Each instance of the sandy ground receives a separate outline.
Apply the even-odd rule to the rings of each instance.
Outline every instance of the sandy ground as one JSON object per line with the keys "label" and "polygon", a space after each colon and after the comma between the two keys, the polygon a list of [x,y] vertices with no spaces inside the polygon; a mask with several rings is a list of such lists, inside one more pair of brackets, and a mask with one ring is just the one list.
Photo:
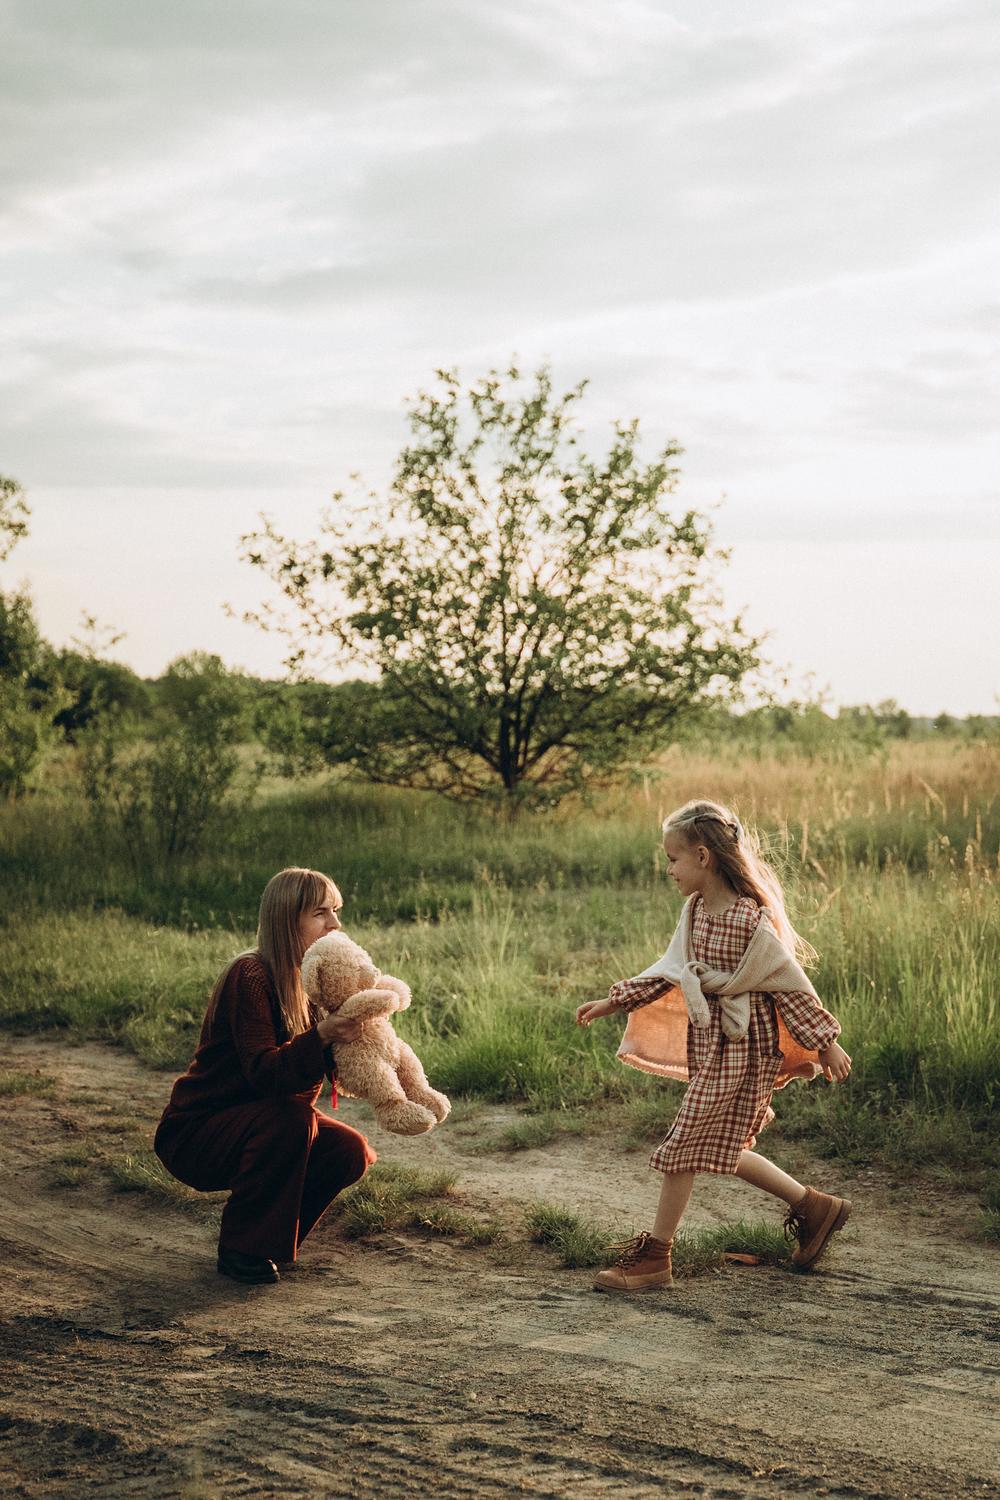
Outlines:
{"label": "sandy ground", "polygon": [[[872,1173],[845,1184],[828,1164],[801,1163],[819,1187],[847,1186],[856,1206],[851,1223],[814,1274],[736,1267],[629,1301],[592,1293],[590,1272],[559,1270],[547,1250],[520,1245],[502,1252],[403,1234],[350,1244],[330,1221],[310,1239],[298,1269],[273,1288],[243,1288],[214,1273],[214,1222],[96,1184],[55,1187],[54,1168],[69,1147],[94,1137],[106,1102],[149,1129],[172,1081],[115,1050],[19,1038],[5,1045],[4,1066],[56,1076],[55,1092],[0,1099],[0,1240],[4,1249],[0,1361],[0,1495],[45,1500],[103,1497],[436,1496],[815,1496],[1000,1496],[997,1353],[1000,1348],[1000,1257],[971,1238],[971,1201],[901,1188]],[[455,1170],[464,1203],[519,1224],[519,1203],[543,1198],[641,1227],[656,1186],[640,1151],[623,1161],[610,1136],[563,1140],[544,1151],[483,1155],[469,1149],[512,1118],[512,1112],[483,1108],[418,1141],[372,1137],[386,1159]],[[701,1180],[692,1222],[773,1214],[770,1202],[732,1180]],[[343,1111],[363,1126],[360,1105]]]}

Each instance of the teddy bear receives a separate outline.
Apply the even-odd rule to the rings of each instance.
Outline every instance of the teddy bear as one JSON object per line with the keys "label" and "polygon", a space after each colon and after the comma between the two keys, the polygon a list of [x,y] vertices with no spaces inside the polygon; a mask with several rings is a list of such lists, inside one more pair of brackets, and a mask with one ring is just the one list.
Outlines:
{"label": "teddy bear", "polygon": [[380,973],[369,954],[340,930],[318,939],[306,951],[301,966],[302,982],[309,999],[323,1012],[365,1018],[362,1037],[354,1042],[338,1042],[332,1047],[338,1091],[370,1101],[377,1123],[395,1134],[412,1135],[424,1133],[445,1120],[451,1109],[449,1098],[429,1086],[421,1063],[408,1044],[397,1036],[388,1017],[410,1006],[412,996],[408,985],[398,978]]}

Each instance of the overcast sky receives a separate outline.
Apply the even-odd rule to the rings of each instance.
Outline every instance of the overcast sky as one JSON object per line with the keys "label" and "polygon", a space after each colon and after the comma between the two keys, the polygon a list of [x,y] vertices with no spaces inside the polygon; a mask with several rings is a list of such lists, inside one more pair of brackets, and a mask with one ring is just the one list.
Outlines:
{"label": "overcast sky", "polygon": [[265,581],[238,561],[238,539],[265,509],[291,534],[308,535],[329,495],[354,470],[382,485],[406,433],[404,399],[444,364],[473,377],[516,353],[528,366],[548,357],[562,381],[588,377],[587,438],[600,449],[614,417],[638,417],[651,444],[675,437],[685,446],[680,501],[716,510],[717,538],[732,549],[724,591],[801,687],[809,677],[837,703],[896,698],[915,712],[994,712],[1000,689],[998,448],[1000,307],[997,159],[1000,22],[994,1],[615,0],[21,0],[0,0],[0,274],[3,290],[0,468],[27,488],[33,533],[4,565],[0,585],[30,580],[45,634],[64,644],[85,610],[128,633],[116,654],[148,675],[195,647],[262,673],[278,669],[279,646],[222,612],[257,604]]}

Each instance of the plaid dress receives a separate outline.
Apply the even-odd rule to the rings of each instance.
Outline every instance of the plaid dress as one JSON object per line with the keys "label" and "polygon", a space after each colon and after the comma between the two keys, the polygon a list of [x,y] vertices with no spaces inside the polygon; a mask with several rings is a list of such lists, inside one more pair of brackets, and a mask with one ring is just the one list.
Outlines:
{"label": "plaid dress", "polygon": [[[689,1172],[735,1173],[742,1150],[754,1148],[757,1134],[775,1117],[770,1103],[783,1058],[778,1044],[777,1005],[786,1029],[799,1044],[813,1051],[828,1046],[840,1034],[840,1024],[807,993],[785,992],[775,995],[752,993],[748,1034],[736,1041],[725,1037],[721,1025],[721,1011],[717,998],[707,994],[711,1022],[702,1028],[688,1025],[687,1042],[689,1083],[675,1120],[649,1160],[652,1167],[662,1173]],[[699,896],[693,907],[691,933],[695,958],[714,969],[735,971],[761,918],[760,909],[750,897],[742,897],[717,917],[708,912]],[[664,989],[663,979],[633,979],[611,988],[619,1009],[627,1012],[653,1000]]]}

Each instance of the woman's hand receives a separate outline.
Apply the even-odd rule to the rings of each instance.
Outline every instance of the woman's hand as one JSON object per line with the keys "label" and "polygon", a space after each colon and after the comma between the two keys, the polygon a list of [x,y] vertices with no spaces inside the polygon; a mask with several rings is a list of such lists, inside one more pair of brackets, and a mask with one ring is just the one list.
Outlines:
{"label": "woman's hand", "polygon": [[336,1013],[325,1016],[317,1025],[317,1031],[324,1045],[332,1043],[347,1043],[359,1040],[363,1036],[364,1019],[353,1016],[343,1017]]}
{"label": "woman's hand", "polygon": [[833,1042],[826,1048],[820,1050],[818,1054],[820,1064],[826,1078],[830,1081],[842,1082],[848,1077],[851,1071],[851,1058],[837,1042]]}
{"label": "woman's hand", "polygon": [[616,1012],[618,1008],[608,997],[602,1000],[584,1003],[576,1010],[576,1021],[578,1025],[589,1026],[591,1022],[599,1018]]}

